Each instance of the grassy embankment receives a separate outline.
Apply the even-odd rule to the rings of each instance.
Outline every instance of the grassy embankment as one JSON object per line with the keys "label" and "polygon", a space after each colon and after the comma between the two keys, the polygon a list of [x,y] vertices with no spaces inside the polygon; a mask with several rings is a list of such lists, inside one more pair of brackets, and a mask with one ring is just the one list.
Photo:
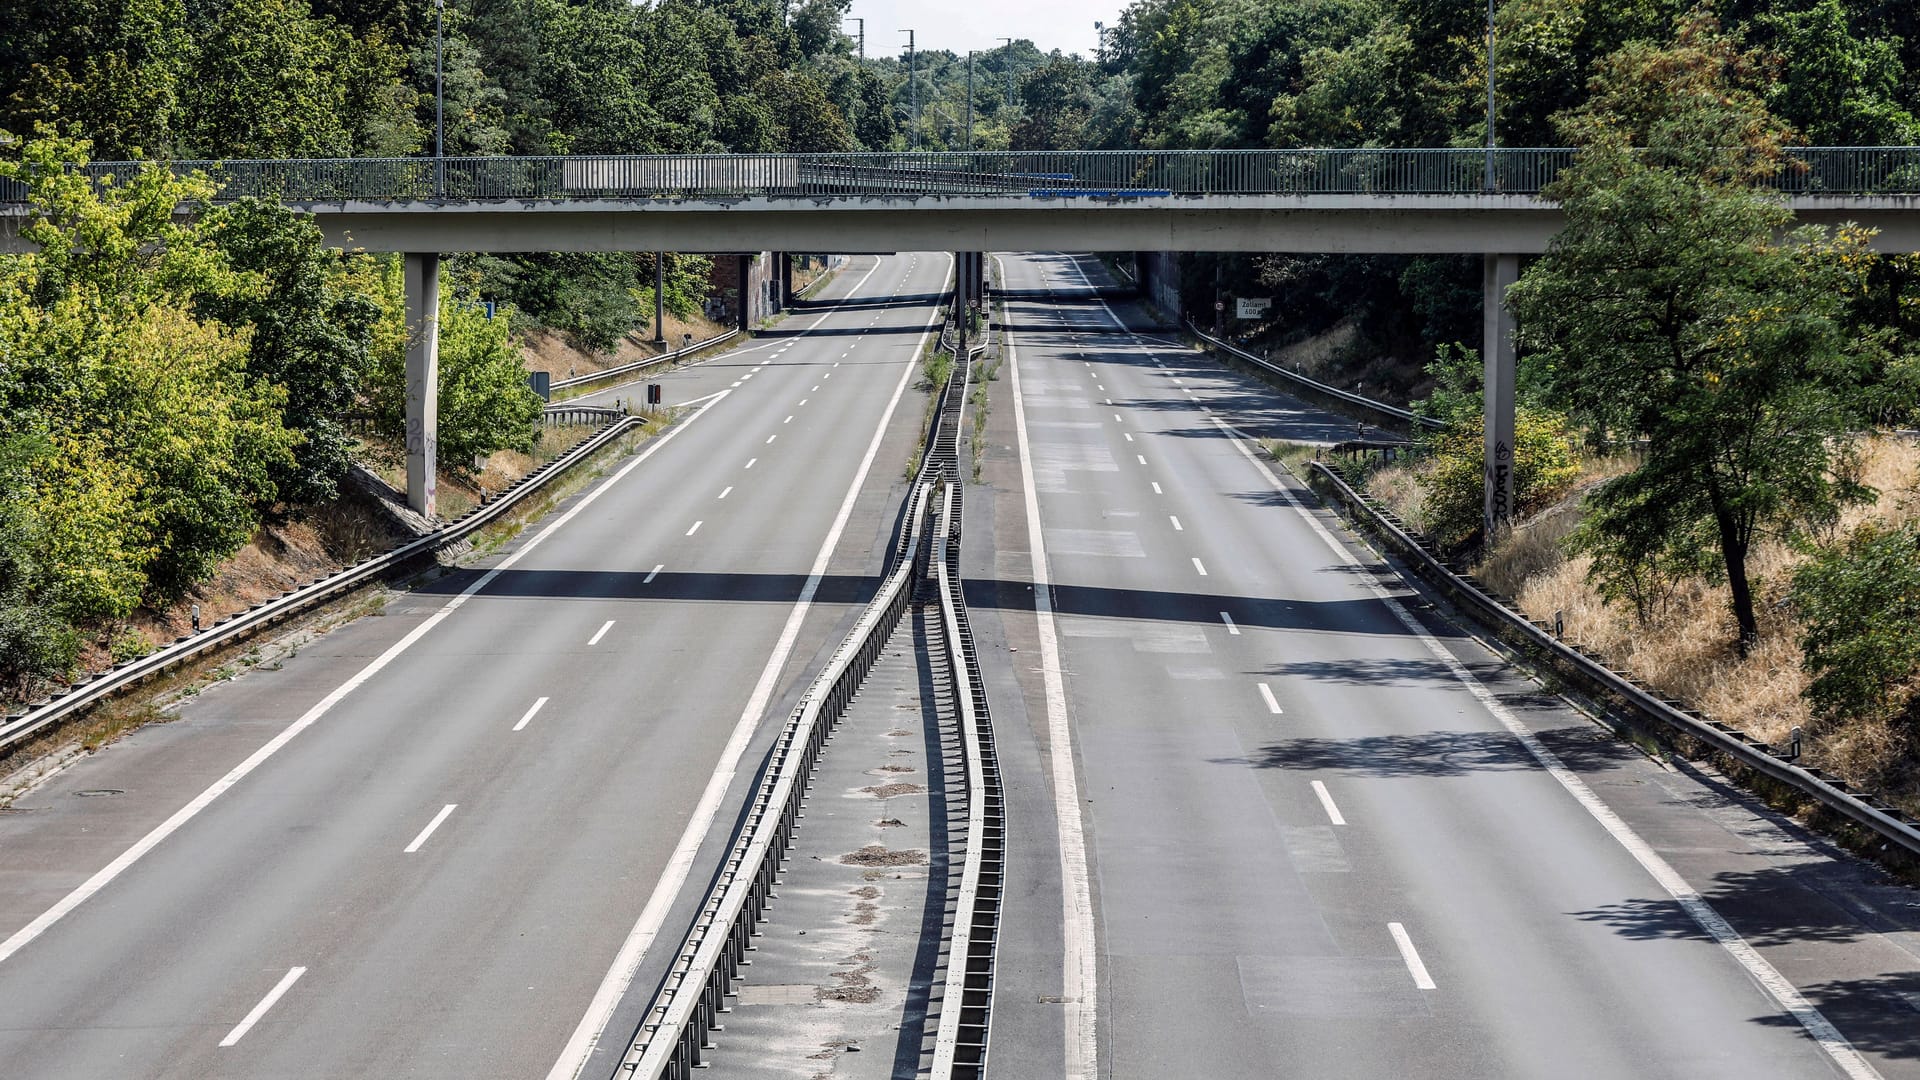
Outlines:
{"label": "grassy embankment", "polygon": [[[1869,789],[1877,789],[1910,812],[1920,813],[1920,754],[1894,722],[1864,721],[1818,722],[1802,695],[1809,681],[1800,646],[1803,626],[1788,598],[1793,570],[1808,558],[1800,548],[1773,539],[1759,543],[1750,562],[1761,620],[1761,640],[1744,659],[1738,655],[1727,587],[1698,579],[1679,584],[1643,622],[1629,604],[1607,604],[1586,578],[1591,559],[1567,554],[1564,543],[1581,521],[1581,495],[1600,482],[1634,467],[1630,457],[1584,458],[1574,494],[1517,525],[1510,536],[1483,555],[1473,572],[1493,590],[1514,598],[1527,617],[1549,622],[1562,617],[1567,640],[1586,646],[1658,693],[1684,701],[1710,717],[1778,746],[1797,725],[1810,734],[1806,744],[1810,763]],[[1880,493],[1876,502],[1844,511],[1832,535],[1844,535],[1865,522],[1899,524],[1920,518],[1920,442],[1882,435],[1864,441],[1859,478]],[[1417,479],[1425,464],[1418,462],[1378,468],[1367,477],[1367,490],[1416,529],[1425,528],[1425,495]]]}

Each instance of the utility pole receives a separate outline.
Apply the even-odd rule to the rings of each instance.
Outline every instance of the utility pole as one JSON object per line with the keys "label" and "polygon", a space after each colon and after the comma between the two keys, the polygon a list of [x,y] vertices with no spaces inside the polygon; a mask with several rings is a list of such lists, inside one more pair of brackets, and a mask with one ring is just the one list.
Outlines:
{"label": "utility pole", "polygon": [[1005,43],[1007,55],[1007,82],[1006,107],[1011,108],[1014,102],[1014,62],[1012,46],[1014,39],[1010,37],[999,38]]}
{"label": "utility pole", "polygon": [[444,197],[444,110],[443,99],[444,73],[443,50],[443,22],[444,0],[435,0],[436,24],[436,116],[435,151],[435,197]]}
{"label": "utility pole", "polygon": [[1488,0],[1486,33],[1487,41],[1487,102],[1485,171],[1483,188],[1486,193],[1494,193],[1498,189],[1495,173],[1496,132],[1495,127],[1495,69],[1496,49],[1495,26],[1495,0]]}
{"label": "utility pole", "polygon": [[913,126],[909,149],[917,149],[919,137],[919,108],[918,103],[914,29],[900,30],[909,37],[908,49],[909,67],[909,84]]}
{"label": "utility pole", "polygon": [[967,106],[966,111],[966,149],[969,153],[974,149],[973,130],[975,53],[970,50],[968,58]]}

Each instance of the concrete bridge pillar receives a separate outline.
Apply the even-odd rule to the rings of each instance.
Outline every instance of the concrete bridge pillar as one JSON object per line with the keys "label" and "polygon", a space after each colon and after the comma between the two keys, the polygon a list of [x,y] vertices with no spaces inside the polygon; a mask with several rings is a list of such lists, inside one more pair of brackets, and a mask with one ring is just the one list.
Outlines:
{"label": "concrete bridge pillar", "polygon": [[793,294],[793,271],[791,254],[778,251],[775,255],[776,295],[776,309],[784,311],[791,305]]}
{"label": "concrete bridge pillar", "polygon": [[1515,320],[1505,302],[1506,290],[1519,279],[1519,256],[1515,254],[1488,254],[1484,256],[1483,291],[1484,448],[1485,473],[1483,524],[1489,540],[1510,526],[1514,506],[1515,400],[1516,365]]}
{"label": "concrete bridge pillar", "polygon": [[437,434],[439,253],[404,253],[404,285],[407,335],[405,411],[405,452],[408,506],[431,519],[436,513],[437,479]]}

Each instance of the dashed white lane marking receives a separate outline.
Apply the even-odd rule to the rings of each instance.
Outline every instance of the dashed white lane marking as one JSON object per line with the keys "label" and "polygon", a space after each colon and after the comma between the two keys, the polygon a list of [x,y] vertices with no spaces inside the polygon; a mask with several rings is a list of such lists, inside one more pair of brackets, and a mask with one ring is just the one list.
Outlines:
{"label": "dashed white lane marking", "polygon": [[[1851,1080],[1880,1080],[1881,1075],[1804,995],[1729,924],[1712,905],[1525,726],[1481,681],[1376,580],[1361,578],[1373,595],[1531,755],[1754,980],[1762,986],[1784,1012],[1796,1020]],[[1308,524],[1325,545],[1350,567],[1362,564],[1248,449],[1248,437],[1233,425],[1214,420],[1230,436],[1236,449]]]}
{"label": "dashed white lane marking", "polygon": [[1278,715],[1284,713],[1268,683],[1262,682],[1257,684],[1260,695],[1271,713]]}
{"label": "dashed white lane marking", "polygon": [[749,459],[743,469],[751,469],[757,461],[757,457]]}
{"label": "dashed white lane marking", "polygon": [[643,584],[651,584],[655,579],[664,569],[664,564],[658,564],[649,572],[643,580]]}
{"label": "dashed white lane marking", "polygon": [[1113,403],[1110,398],[1105,399],[1105,404],[1112,407]]}
{"label": "dashed white lane marking", "polygon": [[590,647],[598,644],[615,623],[615,620],[607,620],[591,637],[586,644]]}
{"label": "dashed white lane marking", "polygon": [[605,482],[589,490],[577,503],[427,618],[206,789],[31,922],[0,943],[0,963],[5,961],[119,876],[322,717],[348,695],[379,672],[534,549],[569,522],[704,415],[731,391],[725,391],[681,424],[667,430]]}
{"label": "dashed white lane marking", "polygon": [[765,440],[766,444],[771,444],[777,438],[777,434],[775,435],[771,435]]}
{"label": "dashed white lane marking", "polygon": [[1347,824],[1325,785],[1321,780],[1312,780],[1311,786],[1332,824],[1342,826]]}
{"label": "dashed white lane marking", "polygon": [[457,804],[446,804],[413,839],[403,850],[403,853],[417,853],[430,837],[450,815],[456,808]]}
{"label": "dashed white lane marking", "polygon": [[511,731],[519,731],[524,729],[533,718],[544,706],[550,698],[544,696],[537,699],[513,727]]}
{"label": "dashed white lane marking", "polygon": [[743,381],[741,380],[737,380],[732,382],[730,388],[737,388],[741,386]]}
{"label": "dashed white lane marking", "polygon": [[1230,635],[1235,636],[1240,636],[1240,631],[1235,621],[1229,612],[1221,611],[1219,614]]}
{"label": "dashed white lane marking", "polygon": [[793,414],[789,414],[782,422],[784,424],[790,423],[794,418]]}
{"label": "dashed white lane marking", "polygon": [[[823,380],[830,379],[831,375],[831,371],[823,374]],[[834,366],[838,367],[837,362]]]}
{"label": "dashed white lane marking", "polygon": [[239,1042],[308,969],[304,967],[292,967],[268,993],[218,1044],[222,1047],[230,1047]]}
{"label": "dashed white lane marking", "polygon": [[741,381],[749,380],[754,376],[755,372],[751,371],[741,376]]}
{"label": "dashed white lane marking", "polygon": [[1133,435],[1129,432],[1122,432],[1123,435],[1127,441],[1131,442],[1135,441]]}
{"label": "dashed white lane marking", "polygon": [[819,384],[817,384],[811,388],[810,393],[818,392],[819,388]]}
{"label": "dashed white lane marking", "polygon": [[1169,519],[1175,531],[1185,531],[1180,521],[1177,516],[1169,515]]}
{"label": "dashed white lane marking", "polygon": [[[832,364],[833,368],[837,368],[841,364],[837,361]],[[830,374],[829,376],[826,377],[830,377]]]}
{"label": "dashed white lane marking", "polygon": [[1143,455],[1136,455],[1138,463],[1143,466],[1147,464],[1146,460]]}
{"label": "dashed white lane marking", "polygon": [[1160,485],[1156,482],[1151,482],[1152,489],[1155,494],[1158,495],[1164,494]]}
{"label": "dashed white lane marking", "polygon": [[[607,969],[589,1005],[547,1075],[547,1080],[572,1080],[579,1075],[664,924],[671,907],[691,872],[700,846],[713,824],[742,759],[761,723],[776,682],[790,656],[833,553],[841,539],[897,407],[917,365],[905,365],[873,435],[772,652],[706,786],[649,898]],[[931,333],[936,315],[929,318],[915,351],[920,352]]]}
{"label": "dashed white lane marking", "polygon": [[1197,572],[1200,576],[1208,576],[1207,572],[1201,560],[1197,557],[1193,557],[1192,562]]}
{"label": "dashed white lane marking", "polygon": [[717,497],[719,499],[725,499],[733,489],[731,485],[722,490]]}
{"label": "dashed white lane marking", "polygon": [[1123,422],[1121,414],[1114,414],[1114,418],[1115,422]]}
{"label": "dashed white lane marking", "polygon": [[1435,989],[1436,985],[1427,970],[1404,927],[1399,922],[1390,922],[1388,928],[1409,971],[1417,988],[1423,990]]}
{"label": "dashed white lane marking", "polygon": [[1096,389],[1104,393],[1104,385],[1096,385]]}
{"label": "dashed white lane marking", "polygon": [[689,537],[693,535],[700,529],[703,524],[703,520],[697,520],[689,529],[685,535]]}

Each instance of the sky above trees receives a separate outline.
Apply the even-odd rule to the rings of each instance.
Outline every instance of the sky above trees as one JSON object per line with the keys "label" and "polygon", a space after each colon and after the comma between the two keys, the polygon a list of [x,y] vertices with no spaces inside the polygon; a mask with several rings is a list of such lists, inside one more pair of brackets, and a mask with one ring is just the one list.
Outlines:
{"label": "sky above trees", "polygon": [[915,29],[917,47],[952,50],[964,56],[967,51],[999,48],[1003,37],[1030,39],[1043,53],[1058,49],[1066,53],[1090,56],[1096,48],[1095,21],[1103,22],[1110,28],[1117,25],[1123,5],[1119,0],[1052,0],[1043,4],[1026,0],[971,0],[966,4],[930,3],[925,0],[852,0],[846,32],[856,34],[855,17],[866,19],[868,57],[904,53],[906,38],[901,29]]}

